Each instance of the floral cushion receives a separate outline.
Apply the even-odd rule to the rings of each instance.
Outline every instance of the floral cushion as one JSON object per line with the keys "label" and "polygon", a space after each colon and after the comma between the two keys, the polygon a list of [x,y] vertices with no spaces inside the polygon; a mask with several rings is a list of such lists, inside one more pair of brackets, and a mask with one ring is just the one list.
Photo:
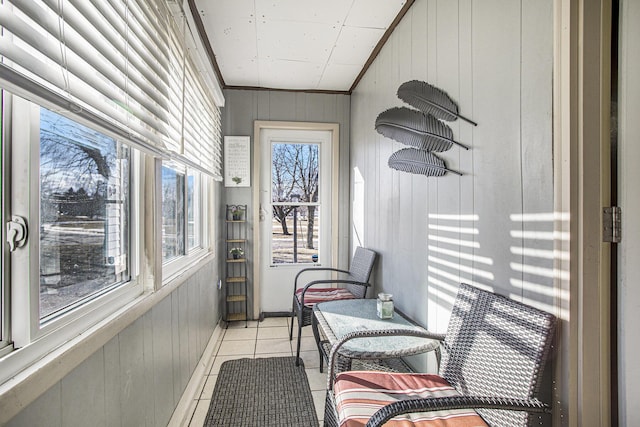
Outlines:
{"label": "floral cushion", "polygon": [[[307,307],[312,307],[316,304],[322,302],[349,299],[353,299],[354,295],[346,289],[342,288],[309,288],[305,294],[304,299],[304,305]],[[300,300],[303,288],[301,288],[296,290],[296,298]]]}
{"label": "floral cushion", "polygon": [[[454,396],[460,394],[439,375],[354,371],[342,373],[338,375],[334,384],[334,394],[340,427],[360,427],[365,426],[370,417],[378,410],[384,406],[400,400],[416,399],[420,398]],[[384,426],[405,427],[413,426],[428,427],[463,427],[488,426],[473,409],[457,409],[415,413],[400,415],[387,422]]]}

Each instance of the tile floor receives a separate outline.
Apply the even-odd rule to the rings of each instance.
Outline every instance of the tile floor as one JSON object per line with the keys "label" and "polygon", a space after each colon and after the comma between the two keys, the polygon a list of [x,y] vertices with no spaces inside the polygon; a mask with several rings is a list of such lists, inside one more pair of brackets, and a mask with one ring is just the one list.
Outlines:
{"label": "tile floor", "polygon": [[[289,342],[288,329],[290,318],[266,318],[262,322],[250,321],[246,329],[243,322],[236,322],[230,323],[228,328],[222,331],[222,337],[213,353],[212,359],[207,365],[206,377],[202,383],[202,389],[190,407],[189,427],[202,427],[208,409],[220,366],[224,361],[240,358],[253,358],[279,356],[295,356],[297,329],[297,324],[294,330],[294,339]],[[304,327],[302,333],[301,354],[313,396],[317,415],[322,427],[323,421],[326,380],[326,372],[321,374],[318,369],[319,365],[318,353],[311,327]]]}

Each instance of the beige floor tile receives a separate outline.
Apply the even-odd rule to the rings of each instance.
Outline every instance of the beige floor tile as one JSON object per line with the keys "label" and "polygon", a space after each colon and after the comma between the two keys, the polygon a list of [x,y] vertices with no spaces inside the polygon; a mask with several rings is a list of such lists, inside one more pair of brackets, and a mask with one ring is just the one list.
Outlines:
{"label": "beige floor tile", "polygon": [[291,352],[291,341],[287,338],[283,339],[263,340],[256,341],[256,347],[255,354],[274,353],[282,353]]}
{"label": "beige floor tile", "polygon": [[255,350],[255,340],[240,340],[236,341],[230,340],[224,340],[217,354],[220,356],[235,355],[254,354]]}
{"label": "beige floor tile", "polygon": [[263,320],[263,321],[259,323],[259,327],[284,327],[288,326],[287,317],[268,317]]}
{"label": "beige floor tile", "polygon": [[[226,326],[226,330],[233,329],[245,328],[245,322],[243,321],[236,321],[234,322],[227,322]],[[246,327],[249,328],[254,328],[258,327],[259,322],[254,320],[249,320],[251,321],[246,322]]]}
{"label": "beige floor tile", "polygon": [[199,400],[197,404],[195,409],[194,414],[188,427],[202,427],[206,418],[207,413],[210,405],[210,399],[202,399],[204,400]]}
{"label": "beige floor tile", "polygon": [[257,337],[258,340],[273,339],[289,339],[289,333],[287,327],[264,327],[260,326],[257,331],[258,332]]}
{"label": "beige floor tile", "polygon": [[214,361],[210,374],[211,375],[217,375],[219,372],[221,366],[225,361],[238,359],[243,358],[254,358],[253,354],[249,354],[245,355],[225,356],[217,356]]}
{"label": "beige floor tile", "polygon": [[[310,325],[302,328],[302,337],[313,337],[313,331],[311,326]],[[293,338],[296,338],[298,330],[297,321],[294,321]]]}
{"label": "beige floor tile", "polygon": [[[315,340],[313,336],[309,337],[302,336],[301,347],[301,352],[304,351],[317,351],[318,348]],[[297,344],[295,340],[293,341],[294,349]]]}
{"label": "beige floor tile", "polygon": [[321,427],[323,424],[322,420],[324,419],[324,410],[325,406],[326,390],[320,391],[312,391],[312,394],[316,411],[317,416],[320,421]]}
{"label": "beige floor tile", "polygon": [[257,335],[258,328],[233,328],[225,331],[224,337],[224,341],[237,340],[248,340],[255,339]]}
{"label": "beige floor tile", "polygon": [[304,363],[305,367],[306,368],[310,369],[311,368],[315,368],[315,369],[319,368],[319,355],[317,350],[315,351],[301,351],[300,356]]}
{"label": "beige floor tile", "polygon": [[310,389],[313,391],[322,391],[326,390],[327,380],[327,373],[321,373],[316,369],[305,369],[309,383]]}

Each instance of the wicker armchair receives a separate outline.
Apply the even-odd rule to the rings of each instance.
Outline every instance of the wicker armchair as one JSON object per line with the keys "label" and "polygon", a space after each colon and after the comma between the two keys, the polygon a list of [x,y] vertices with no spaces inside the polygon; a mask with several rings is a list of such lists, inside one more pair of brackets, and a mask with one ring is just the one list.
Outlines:
{"label": "wicker armchair", "polygon": [[[325,267],[302,269],[296,276],[294,282],[291,325],[290,330],[290,341],[293,337],[293,320],[296,316],[298,320],[298,333],[297,342],[296,365],[299,365],[301,337],[302,327],[311,325],[313,306],[318,302],[365,297],[369,283],[368,283],[377,255],[373,250],[357,247],[350,265],[350,270],[343,270],[335,268]],[[316,280],[310,281],[300,288],[298,282],[305,272],[330,271],[344,274],[343,278]],[[334,288],[326,287],[332,284],[344,285],[344,287]],[[325,285],[319,289],[317,285]]]}
{"label": "wicker armchair", "polygon": [[[376,336],[376,331],[361,331],[344,338],[331,351],[324,426],[338,426],[347,417],[351,418],[350,425],[381,426],[398,415],[400,419],[408,418],[410,422],[402,425],[422,425],[419,421],[435,419],[443,425],[449,425],[450,420],[461,420],[463,416],[476,417],[479,426],[484,422],[492,426],[524,426],[540,422],[533,419],[532,414],[549,413],[551,408],[537,399],[543,370],[551,346],[556,320],[553,315],[496,294],[462,283],[453,307],[446,335],[441,337],[439,374],[401,374],[385,372],[345,372],[333,375],[338,357],[338,347],[348,340],[362,336]],[[397,387],[405,378],[416,384],[408,393],[406,387]],[[439,391],[448,387],[448,391],[423,392],[434,383],[440,384]],[[362,396],[365,389],[366,405],[358,407],[358,399]],[[419,335],[437,340],[439,335],[427,333]],[[384,386],[392,382],[400,393]],[[459,411],[454,416],[450,411]]]}

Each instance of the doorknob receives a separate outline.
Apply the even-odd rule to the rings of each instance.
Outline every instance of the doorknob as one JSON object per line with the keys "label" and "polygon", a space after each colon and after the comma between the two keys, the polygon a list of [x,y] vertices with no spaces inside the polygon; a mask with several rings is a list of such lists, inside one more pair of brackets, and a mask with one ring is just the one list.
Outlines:
{"label": "doorknob", "polygon": [[7,222],[6,226],[7,228],[7,242],[9,243],[10,251],[11,252],[15,251],[16,249],[25,245],[27,240],[28,234],[26,220],[19,216],[13,215],[11,221]]}

